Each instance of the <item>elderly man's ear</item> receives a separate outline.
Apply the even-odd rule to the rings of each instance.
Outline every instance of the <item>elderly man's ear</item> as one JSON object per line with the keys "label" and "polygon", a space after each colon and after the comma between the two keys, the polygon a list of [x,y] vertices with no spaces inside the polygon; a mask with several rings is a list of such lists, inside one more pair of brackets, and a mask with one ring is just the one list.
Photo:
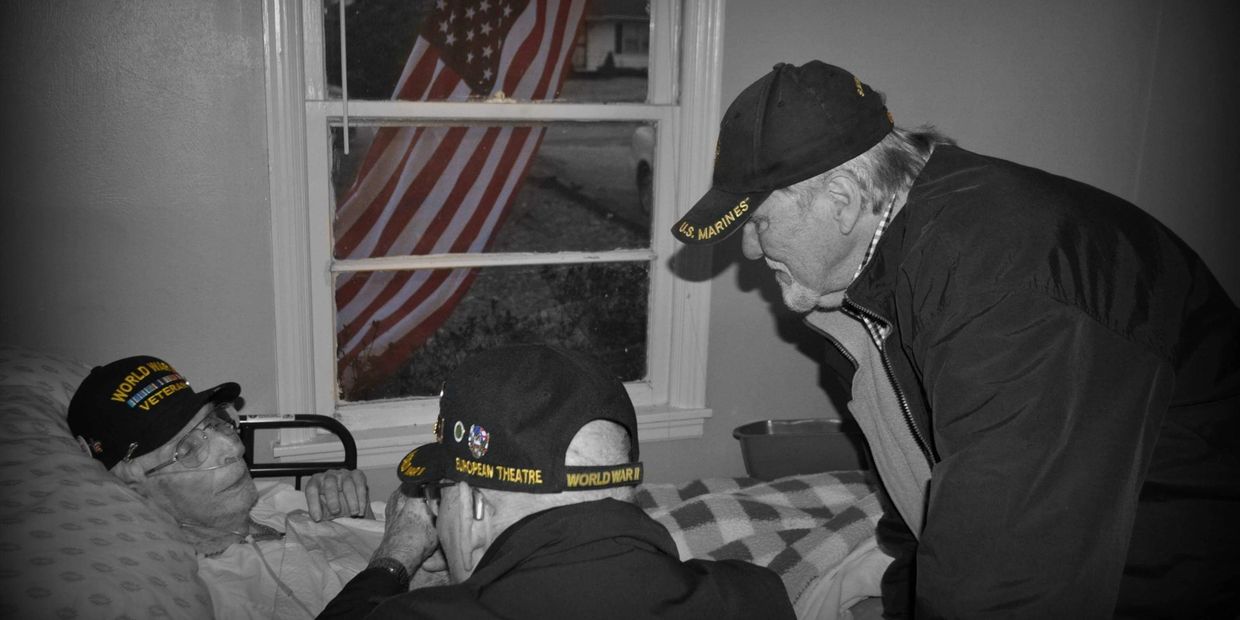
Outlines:
{"label": "elderly man's ear", "polygon": [[822,195],[839,231],[842,235],[850,235],[865,212],[865,200],[860,187],[851,176],[843,174],[834,174],[828,180],[826,187],[826,192]]}
{"label": "elderly man's ear", "polygon": [[[453,550],[445,549],[445,554],[454,553],[458,561],[468,568],[469,574],[477,566],[491,544],[506,528],[506,524],[500,523],[495,504],[489,501],[482,492],[477,492],[465,482],[458,484],[459,494],[458,500],[459,505],[450,517],[456,521],[449,527],[455,527],[461,535],[456,542],[460,548]],[[446,515],[441,511],[439,518],[443,519]]]}
{"label": "elderly man's ear", "polygon": [[[141,467],[137,469],[135,477],[135,463],[122,460],[115,465],[110,471],[116,476],[136,490],[142,490],[134,483],[143,479]],[[88,443],[82,435],[76,437],[80,449],[87,455],[93,457]]]}
{"label": "elderly man's ear", "polygon": [[[147,496],[147,491],[144,484],[145,478],[143,467],[135,461],[120,460],[110,471],[115,476],[136,492],[145,497]],[[83,438],[79,436],[78,439],[80,447],[88,454],[90,454],[88,445]]]}
{"label": "elderly man's ear", "polygon": [[87,442],[83,436],[79,435],[76,438],[80,449],[86,454],[93,457],[91,451]]}

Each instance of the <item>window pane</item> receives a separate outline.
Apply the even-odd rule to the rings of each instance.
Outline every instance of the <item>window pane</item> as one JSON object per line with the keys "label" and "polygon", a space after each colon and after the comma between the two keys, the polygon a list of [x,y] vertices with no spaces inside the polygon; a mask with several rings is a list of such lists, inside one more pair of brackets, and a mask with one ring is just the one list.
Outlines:
{"label": "window pane", "polygon": [[[441,2],[422,0],[354,0],[345,4],[347,33],[348,91],[350,99],[464,100],[488,98],[501,91],[509,99],[609,102],[646,101],[650,19],[648,0],[448,0]],[[339,1],[323,0],[324,58],[330,98],[341,97]],[[599,87],[565,82],[620,82]]]}
{"label": "window pane", "polygon": [[[336,284],[338,374],[342,399],[352,401],[417,396],[438,396],[445,375],[472,351],[508,344],[544,342],[591,354],[614,371],[624,382],[645,379],[648,311],[649,262],[627,262],[341,274]],[[367,304],[358,302],[368,289],[382,292],[383,296]]]}
{"label": "window pane", "polygon": [[344,155],[340,146],[343,129],[333,127],[334,256],[339,259],[455,253],[589,251],[648,248],[651,240],[650,206],[652,201],[654,128],[643,123],[592,123],[558,123],[541,126],[494,125],[452,126],[366,126],[350,128],[350,155]]}

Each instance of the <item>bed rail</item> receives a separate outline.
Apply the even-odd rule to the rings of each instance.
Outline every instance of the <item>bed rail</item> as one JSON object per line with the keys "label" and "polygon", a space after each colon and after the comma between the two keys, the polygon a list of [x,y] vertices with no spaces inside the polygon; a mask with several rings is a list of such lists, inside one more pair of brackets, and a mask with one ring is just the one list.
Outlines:
{"label": "bed rail", "polygon": [[[241,415],[239,421],[239,433],[245,449],[245,460],[253,477],[294,477],[294,486],[300,490],[300,477],[337,468],[356,469],[357,463],[356,444],[351,434],[343,424],[334,418],[320,415],[299,414],[288,416],[249,416]],[[344,458],[339,461],[288,462],[254,463],[254,437],[256,429],[321,428],[330,432],[340,440],[344,449]]]}

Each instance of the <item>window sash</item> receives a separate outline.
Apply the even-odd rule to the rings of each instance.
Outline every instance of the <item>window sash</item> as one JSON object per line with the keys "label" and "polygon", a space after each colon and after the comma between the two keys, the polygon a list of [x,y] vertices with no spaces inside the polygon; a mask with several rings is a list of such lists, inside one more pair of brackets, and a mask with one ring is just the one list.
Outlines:
{"label": "window sash", "polygon": [[[626,250],[606,252],[504,253],[410,256],[339,260],[331,257],[331,243],[310,244],[310,264],[323,266],[326,277],[310,289],[314,318],[322,317],[322,324],[315,326],[312,336],[315,350],[333,352],[314,359],[316,384],[331,386],[316,395],[318,411],[336,411],[349,429],[363,429],[408,424],[432,424],[438,414],[438,399],[429,398],[400,399],[395,409],[384,402],[336,403],[335,330],[333,292],[330,274],[339,272],[460,266],[487,266],[543,263],[624,261],[637,259],[652,261],[647,359],[647,380],[625,384],[636,407],[654,407],[669,401],[669,367],[672,325],[671,304],[658,301],[671,299],[675,280],[662,264],[674,249],[671,234],[659,234],[671,228],[675,220],[669,208],[652,212],[652,242],[650,250]],[[339,123],[339,117],[330,113],[340,106],[332,101],[306,105],[308,170],[330,170],[331,151],[329,125]],[[310,236],[319,239],[331,239],[332,206],[330,180],[325,177],[309,186]],[[674,140],[657,140],[655,161],[675,161]],[[591,106],[608,116],[589,120],[633,120],[622,110],[610,111],[611,106]],[[656,181],[656,205],[671,198],[668,183]],[[520,120],[564,120],[555,115],[555,110],[539,110],[538,118]],[[399,118],[416,122],[446,118],[429,116],[399,117],[380,115],[381,119]],[[677,109],[671,106],[658,106],[649,111],[659,111],[664,116],[675,116]],[[574,106],[578,104],[547,104],[533,107],[546,108]],[[637,118],[658,121],[659,117],[648,114]],[[659,128],[671,125],[660,121]],[[350,118],[354,118],[351,103]],[[459,121],[459,115],[449,119]]]}
{"label": "window sash", "polygon": [[[489,255],[486,264],[513,264],[530,260],[578,261],[651,260],[649,380],[625,384],[638,409],[645,441],[650,426],[668,437],[700,435],[700,421],[711,414],[704,409],[706,345],[709,304],[709,253],[680,249],[667,231],[692,199],[708,189],[719,104],[719,60],[724,0],[685,1],[682,15],[672,1],[652,1],[651,57],[648,78],[648,104],[348,101],[349,124],[391,120],[420,122],[519,121],[647,121],[657,127],[655,201],[663,207],[652,212],[652,244],[646,256],[634,256],[628,251],[572,255]],[[340,123],[345,103],[327,99],[322,58],[321,10],[318,0],[264,0],[264,25],[266,37],[273,257],[276,299],[277,412],[335,414],[354,432],[382,436],[383,431],[401,427],[418,437],[438,416],[438,399],[421,398],[348,404],[336,403],[332,275],[333,271],[426,267],[440,261],[479,261],[478,255],[385,258],[333,261],[331,254],[330,178],[319,171],[330,170],[329,126]],[[281,444],[314,443],[307,431],[284,431]],[[698,430],[684,430],[695,419]],[[684,84],[676,78],[684,70]]]}

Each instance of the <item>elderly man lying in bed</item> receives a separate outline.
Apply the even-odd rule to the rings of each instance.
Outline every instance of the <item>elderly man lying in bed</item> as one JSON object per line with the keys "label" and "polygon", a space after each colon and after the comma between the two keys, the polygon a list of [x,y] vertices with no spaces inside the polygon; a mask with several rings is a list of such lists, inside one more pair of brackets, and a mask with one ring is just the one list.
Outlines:
{"label": "elderly man lying in bed", "polygon": [[[250,600],[220,600],[256,598],[254,613],[270,617],[282,596],[290,606],[315,613],[361,566],[337,578],[325,565],[317,576],[307,566],[287,567],[294,560],[303,564],[307,558],[290,558],[290,545],[280,542],[262,548],[257,542],[281,540],[288,510],[303,507],[308,530],[325,517],[372,517],[365,475],[359,471],[337,470],[314,476],[305,486],[304,499],[287,484],[269,486],[261,495],[244,462],[244,448],[235,429],[236,406],[241,403],[239,384],[230,382],[197,392],[169,363],[151,356],[134,356],[94,368],[77,389],[69,405],[68,424],[84,449],[153,505],[171,515],[199,556],[199,573],[210,591],[219,615],[221,605],[236,612],[236,605],[250,606]],[[360,533],[324,526],[323,535],[353,540],[353,546],[374,548],[382,526],[362,527]],[[318,603],[305,600],[304,590],[317,591]],[[291,583],[289,571],[304,584]],[[373,540],[366,541],[368,528],[374,530]]]}

